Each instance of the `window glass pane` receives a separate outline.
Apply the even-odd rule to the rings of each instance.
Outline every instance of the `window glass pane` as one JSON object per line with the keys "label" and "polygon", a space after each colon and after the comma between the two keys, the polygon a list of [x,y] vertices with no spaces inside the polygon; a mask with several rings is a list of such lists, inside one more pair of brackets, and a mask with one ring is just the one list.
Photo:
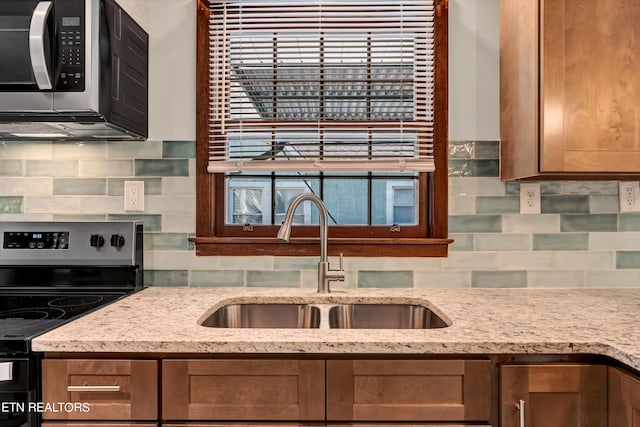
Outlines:
{"label": "window glass pane", "polygon": [[[292,200],[300,194],[305,193],[312,193],[319,196],[319,179],[314,179],[296,180],[283,178],[276,180],[275,209],[274,225],[279,225],[283,222],[286,212]],[[305,201],[296,208],[293,224],[318,224],[318,212],[313,203]]]}
{"label": "window glass pane", "polygon": [[270,196],[271,190],[270,179],[254,177],[230,177],[227,181],[227,207],[226,224],[269,224],[271,220],[271,211]]}
{"label": "window glass pane", "polygon": [[405,225],[416,225],[418,216],[417,195],[417,181],[413,179],[401,179],[397,178],[379,179],[375,178],[372,183],[372,223],[375,225],[390,225],[394,224]]}
{"label": "window glass pane", "polygon": [[368,222],[368,185],[366,179],[351,179],[327,178],[324,182],[324,195],[323,199],[331,217],[329,220],[329,225],[333,224],[346,225],[366,225]]}

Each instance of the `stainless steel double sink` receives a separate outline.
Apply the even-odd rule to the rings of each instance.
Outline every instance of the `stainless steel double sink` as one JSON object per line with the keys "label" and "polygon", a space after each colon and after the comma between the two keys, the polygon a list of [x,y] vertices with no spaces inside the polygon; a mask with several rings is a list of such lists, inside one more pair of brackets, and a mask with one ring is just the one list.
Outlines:
{"label": "stainless steel double sink", "polygon": [[392,303],[392,304],[343,303],[333,304],[304,304],[272,303],[268,304],[256,303],[249,304],[235,304],[223,306],[201,322],[202,326],[218,328],[324,328],[347,329],[420,329],[443,328],[450,325],[430,309],[421,305]]}

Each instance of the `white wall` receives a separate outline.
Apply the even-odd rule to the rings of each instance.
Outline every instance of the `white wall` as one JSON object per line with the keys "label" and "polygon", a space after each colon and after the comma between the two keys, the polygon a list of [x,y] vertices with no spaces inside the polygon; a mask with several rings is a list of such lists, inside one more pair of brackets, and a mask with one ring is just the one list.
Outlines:
{"label": "white wall", "polygon": [[499,0],[449,0],[449,71],[450,117],[449,140],[499,140]]}
{"label": "white wall", "polygon": [[[449,51],[450,123],[449,135],[451,140],[499,140],[499,0],[449,0],[450,47]],[[141,23],[150,34],[150,139],[177,140],[195,140],[195,112],[196,0],[119,0],[120,4]]]}
{"label": "white wall", "polygon": [[150,72],[149,111],[150,115],[149,132],[149,140],[195,140],[195,102],[196,96],[195,81],[196,59],[196,0],[118,0],[119,4],[133,16],[145,29],[150,35],[150,55],[149,64]]}

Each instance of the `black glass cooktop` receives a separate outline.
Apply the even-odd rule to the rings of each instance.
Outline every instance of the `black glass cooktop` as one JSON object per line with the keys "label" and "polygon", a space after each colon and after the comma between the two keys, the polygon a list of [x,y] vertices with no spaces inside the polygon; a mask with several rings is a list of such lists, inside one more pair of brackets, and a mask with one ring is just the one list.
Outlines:
{"label": "black glass cooktop", "polygon": [[81,315],[122,297],[124,293],[119,293],[81,294],[77,293],[31,294],[0,293],[0,352],[21,352],[30,350],[30,339]]}

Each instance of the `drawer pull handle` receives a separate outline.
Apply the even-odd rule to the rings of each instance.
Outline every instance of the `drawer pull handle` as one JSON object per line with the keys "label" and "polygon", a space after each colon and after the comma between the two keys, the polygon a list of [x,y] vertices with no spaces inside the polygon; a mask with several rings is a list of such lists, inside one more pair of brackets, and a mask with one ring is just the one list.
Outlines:
{"label": "drawer pull handle", "polygon": [[525,427],[525,401],[521,399],[516,405],[519,411],[519,423],[520,427]]}
{"label": "drawer pull handle", "polygon": [[68,386],[67,389],[68,392],[119,392],[121,388],[119,385],[111,385],[97,386],[83,385],[81,386]]}

